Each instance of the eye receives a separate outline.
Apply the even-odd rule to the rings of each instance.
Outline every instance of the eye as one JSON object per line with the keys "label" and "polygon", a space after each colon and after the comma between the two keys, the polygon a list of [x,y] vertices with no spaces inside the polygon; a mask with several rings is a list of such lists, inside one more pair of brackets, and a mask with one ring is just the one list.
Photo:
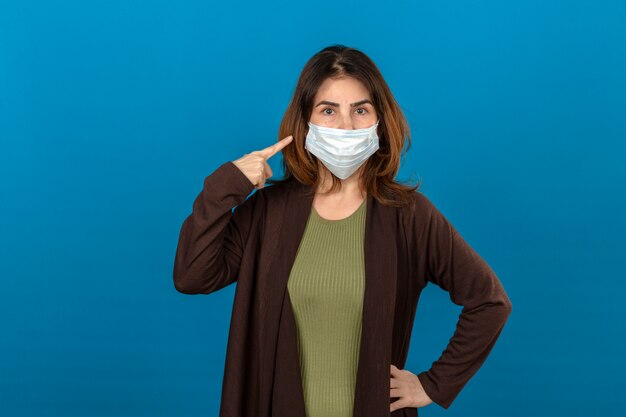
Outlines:
{"label": "eye", "polygon": [[[361,107],[362,108],[357,108],[356,112],[360,115],[363,115],[367,113],[367,110],[365,108]],[[358,111],[363,111],[361,112]]]}
{"label": "eye", "polygon": [[[331,115],[333,111],[333,109],[331,108],[326,108],[322,110],[323,113],[327,115]],[[330,111],[330,113],[328,112],[326,111]]]}

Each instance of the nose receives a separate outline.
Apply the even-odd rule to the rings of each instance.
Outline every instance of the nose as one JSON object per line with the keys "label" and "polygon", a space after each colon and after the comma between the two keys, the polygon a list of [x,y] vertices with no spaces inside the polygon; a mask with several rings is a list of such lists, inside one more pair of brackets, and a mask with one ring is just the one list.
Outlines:
{"label": "nose", "polygon": [[340,129],[349,130],[354,129],[350,115],[345,115],[344,113],[344,115],[340,117],[339,122],[338,128]]}

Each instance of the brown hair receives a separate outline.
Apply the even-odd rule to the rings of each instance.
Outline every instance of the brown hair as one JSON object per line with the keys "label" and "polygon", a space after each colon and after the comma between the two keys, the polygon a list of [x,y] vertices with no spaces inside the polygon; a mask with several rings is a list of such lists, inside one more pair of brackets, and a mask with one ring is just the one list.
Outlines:
{"label": "brown hair", "polygon": [[[378,127],[379,149],[359,168],[362,172],[360,187],[383,204],[398,206],[402,206],[412,201],[411,196],[422,183],[413,186],[401,183],[395,180],[401,160],[411,146],[410,130],[405,117],[378,68],[368,56],[357,49],[340,45],[333,45],[323,49],[314,55],[305,65],[301,73],[292,98],[286,110],[279,128],[278,140],[293,134],[293,142],[282,150],[283,158],[282,163],[284,177],[280,179],[267,179],[268,184],[279,184],[296,180],[304,184],[313,186],[311,190],[314,193],[321,181],[320,169],[326,169],[318,159],[304,147],[314,98],[320,86],[326,79],[347,76],[352,77],[362,82],[369,92],[380,121]],[[332,186],[329,192],[338,190],[341,186],[341,180],[332,174]]]}

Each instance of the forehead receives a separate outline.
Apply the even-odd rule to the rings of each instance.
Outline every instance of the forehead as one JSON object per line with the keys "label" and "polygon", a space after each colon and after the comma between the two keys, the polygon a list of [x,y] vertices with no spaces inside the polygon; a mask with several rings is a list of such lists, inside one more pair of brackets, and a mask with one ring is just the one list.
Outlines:
{"label": "forehead", "polygon": [[345,76],[338,78],[328,78],[322,83],[315,96],[315,100],[328,100],[338,102],[351,102],[367,98],[371,98],[368,90],[362,82],[352,77]]}

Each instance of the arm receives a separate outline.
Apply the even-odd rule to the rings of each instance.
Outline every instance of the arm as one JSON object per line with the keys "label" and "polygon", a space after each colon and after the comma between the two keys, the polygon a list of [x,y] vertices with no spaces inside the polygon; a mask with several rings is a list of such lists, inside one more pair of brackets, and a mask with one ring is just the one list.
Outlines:
{"label": "arm", "polygon": [[418,204],[424,205],[425,218],[418,241],[427,249],[424,261],[427,280],[437,285],[448,292],[452,302],[463,307],[457,323],[455,332],[439,359],[433,363],[430,369],[417,375],[426,393],[432,401],[447,409],[465,385],[483,364],[496,342],[512,310],[512,304],[495,273],[485,261],[477,254],[443,215],[425,196],[419,193]]}
{"label": "arm", "polygon": [[205,178],[203,189],[193,203],[192,212],[184,221],[180,231],[173,271],[174,285],[179,292],[187,294],[208,294],[218,290],[236,281],[245,244],[252,222],[255,203],[257,199],[256,193],[246,200],[246,198],[255,187],[237,166],[230,161],[223,164]]}

